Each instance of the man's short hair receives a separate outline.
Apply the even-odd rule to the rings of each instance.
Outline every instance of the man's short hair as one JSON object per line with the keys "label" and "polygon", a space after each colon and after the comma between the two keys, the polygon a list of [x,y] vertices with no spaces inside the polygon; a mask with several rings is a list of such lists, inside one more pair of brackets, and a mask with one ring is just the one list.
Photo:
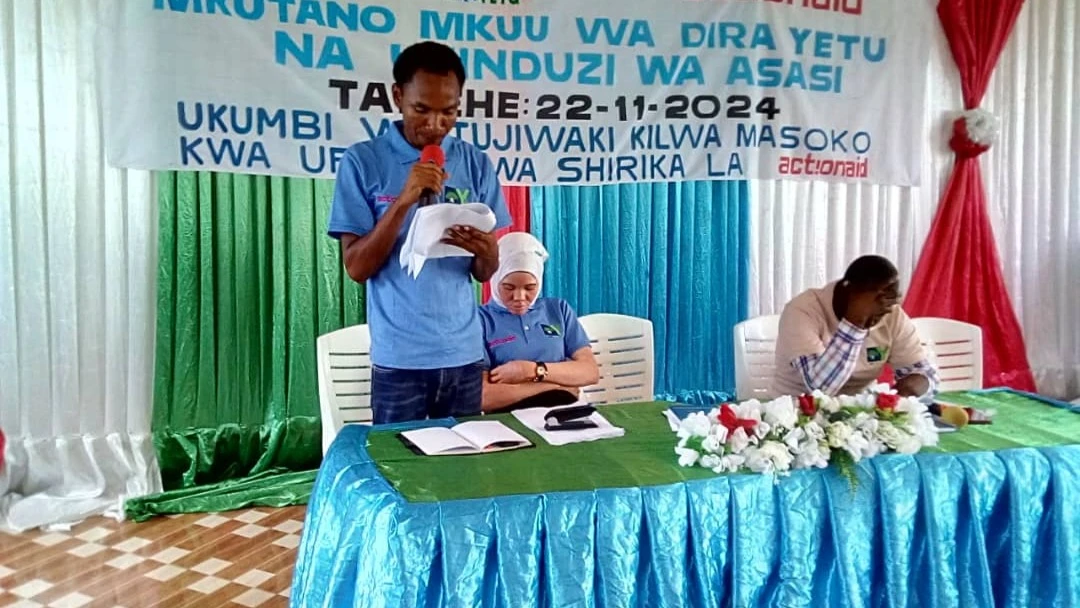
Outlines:
{"label": "man's short hair", "polygon": [[898,276],[898,271],[891,261],[881,256],[873,255],[867,255],[857,259],[850,264],[845,273],[843,280],[853,286],[859,288],[877,287],[886,284]]}
{"label": "man's short hair", "polygon": [[454,74],[463,88],[466,80],[465,67],[459,55],[450,47],[434,41],[426,41],[411,45],[402,51],[395,62],[393,68],[393,76],[397,85],[402,86],[410,82],[417,72],[423,71],[438,75]]}

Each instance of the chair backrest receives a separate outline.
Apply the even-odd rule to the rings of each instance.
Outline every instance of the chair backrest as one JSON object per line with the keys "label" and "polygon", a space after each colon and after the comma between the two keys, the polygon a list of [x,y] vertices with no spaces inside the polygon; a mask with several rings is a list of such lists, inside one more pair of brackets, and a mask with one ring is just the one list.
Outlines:
{"label": "chair backrest", "polygon": [[982,331],[979,326],[944,318],[925,317],[913,319],[921,341],[931,362],[937,365],[940,391],[976,390],[983,387],[983,358]]}
{"label": "chair backrest", "polygon": [[324,455],[344,424],[357,423],[370,423],[372,419],[371,398],[370,332],[367,325],[358,325],[344,328],[321,336],[317,339],[317,360],[320,407],[322,418],[322,438]]}
{"label": "chair backrest", "polygon": [[766,400],[772,397],[772,388],[775,372],[775,353],[780,315],[759,316],[742,322],[734,326],[734,348],[737,398],[741,401],[752,399]]}
{"label": "chair backrest", "polygon": [[652,322],[646,319],[614,314],[595,314],[581,317],[580,322],[590,340],[599,368],[599,383],[583,389],[583,396],[595,405],[630,402],[652,401],[654,397],[654,340]]}

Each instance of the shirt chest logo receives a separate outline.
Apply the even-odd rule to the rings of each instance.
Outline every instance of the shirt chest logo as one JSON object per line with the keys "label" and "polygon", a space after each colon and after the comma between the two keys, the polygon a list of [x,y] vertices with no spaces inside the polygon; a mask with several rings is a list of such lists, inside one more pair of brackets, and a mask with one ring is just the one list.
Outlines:
{"label": "shirt chest logo", "polygon": [[448,203],[463,204],[468,203],[469,201],[470,190],[466,188],[456,188],[446,187],[444,191],[444,198]]}
{"label": "shirt chest logo", "polygon": [[888,354],[888,347],[869,347],[867,350],[867,362],[874,363],[885,361]]}
{"label": "shirt chest logo", "polygon": [[560,326],[556,325],[540,324],[540,327],[546,337],[547,336],[556,337],[561,335],[561,330]]}

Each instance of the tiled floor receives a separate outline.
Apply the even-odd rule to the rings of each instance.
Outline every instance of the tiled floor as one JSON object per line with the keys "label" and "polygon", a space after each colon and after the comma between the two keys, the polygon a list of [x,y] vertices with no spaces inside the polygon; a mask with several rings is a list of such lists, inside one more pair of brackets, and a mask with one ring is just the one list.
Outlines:
{"label": "tiled floor", "polygon": [[65,608],[100,607],[149,608],[159,606],[169,608],[231,606],[270,608],[287,606],[290,584],[305,511],[304,506],[281,509],[260,509],[210,515],[188,515],[158,518],[142,524],[121,523],[101,518],[92,519],[65,533],[26,533],[19,535],[0,534],[0,606]]}

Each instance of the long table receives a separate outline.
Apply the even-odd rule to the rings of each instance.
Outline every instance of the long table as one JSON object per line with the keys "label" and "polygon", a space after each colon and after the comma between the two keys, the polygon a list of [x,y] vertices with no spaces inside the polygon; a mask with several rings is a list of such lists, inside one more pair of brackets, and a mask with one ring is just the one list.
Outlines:
{"label": "long table", "polygon": [[675,439],[661,413],[667,403],[608,405],[601,410],[612,423],[627,429],[622,438],[552,448],[508,415],[496,417],[533,440],[536,448],[478,456],[424,457],[412,453],[395,436],[402,428],[454,422],[445,420],[387,427],[346,426],[325,456],[310,503],[292,588],[292,606],[920,606],[1080,606],[1080,444],[1080,409],[1008,390],[950,394],[948,400],[996,409],[995,423],[941,435],[941,446],[914,456],[884,455],[861,463],[855,488],[832,469],[796,472],[779,480],[761,475],[717,475],[700,468],[679,468],[673,450]]}

